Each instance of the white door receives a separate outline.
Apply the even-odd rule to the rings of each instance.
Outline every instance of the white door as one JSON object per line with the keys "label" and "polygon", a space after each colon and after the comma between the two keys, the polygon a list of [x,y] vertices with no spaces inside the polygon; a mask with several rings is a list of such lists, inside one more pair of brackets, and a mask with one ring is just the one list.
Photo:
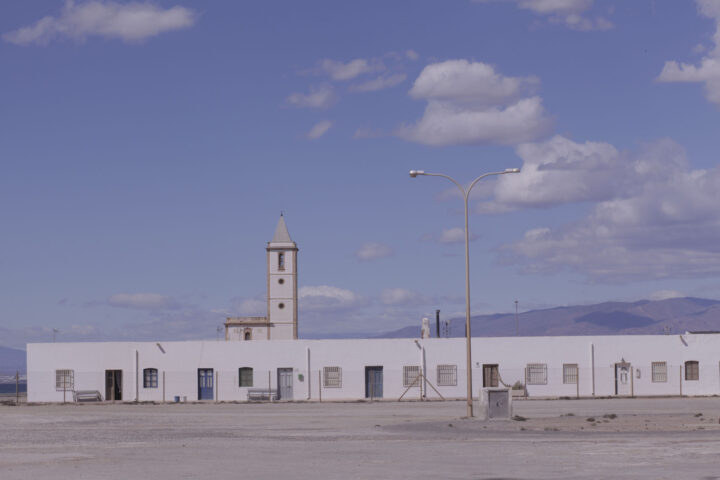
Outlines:
{"label": "white door", "polygon": [[616,395],[623,396],[623,395],[627,396],[631,395],[630,363],[621,363],[615,365],[615,371]]}

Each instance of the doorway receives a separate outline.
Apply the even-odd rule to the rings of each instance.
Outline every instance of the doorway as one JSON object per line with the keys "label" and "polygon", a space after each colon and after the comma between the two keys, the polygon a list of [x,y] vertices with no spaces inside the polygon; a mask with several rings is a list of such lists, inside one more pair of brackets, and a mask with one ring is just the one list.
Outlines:
{"label": "doorway", "polygon": [[483,364],[483,387],[498,387],[499,383],[499,366],[496,364]]}
{"label": "doorway", "polygon": [[383,366],[365,366],[365,398],[383,398]]}
{"label": "doorway", "polygon": [[213,369],[198,369],[198,400],[213,400],[214,396],[214,373]]}
{"label": "doorway", "polygon": [[105,370],[105,397],[106,401],[122,401],[122,370]]}
{"label": "doorway", "polygon": [[278,397],[279,400],[293,400],[293,368],[278,368],[277,373]]}
{"label": "doorway", "polygon": [[631,396],[631,383],[630,372],[631,366],[629,362],[615,363],[615,394],[619,396]]}

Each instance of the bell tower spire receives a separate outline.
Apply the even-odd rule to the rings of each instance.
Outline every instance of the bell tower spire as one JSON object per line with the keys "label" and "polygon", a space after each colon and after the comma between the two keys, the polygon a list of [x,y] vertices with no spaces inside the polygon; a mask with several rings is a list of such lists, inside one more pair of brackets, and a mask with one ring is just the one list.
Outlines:
{"label": "bell tower spire", "polygon": [[298,317],[297,256],[298,249],[296,243],[291,239],[282,211],[272,239],[268,244],[266,249],[267,253],[268,309],[268,320],[270,327],[267,332],[271,339],[298,339]]}

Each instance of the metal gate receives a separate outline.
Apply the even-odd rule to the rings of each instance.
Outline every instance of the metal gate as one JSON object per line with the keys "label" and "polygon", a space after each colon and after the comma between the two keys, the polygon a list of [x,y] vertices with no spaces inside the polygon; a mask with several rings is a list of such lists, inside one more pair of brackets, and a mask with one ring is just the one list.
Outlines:
{"label": "metal gate", "polygon": [[383,366],[365,366],[365,398],[383,398]]}
{"label": "metal gate", "polygon": [[198,400],[213,400],[214,380],[214,375],[213,369],[198,369]]}
{"label": "metal gate", "polygon": [[293,368],[278,368],[277,373],[278,395],[278,399],[283,400],[293,400]]}
{"label": "metal gate", "polygon": [[122,370],[105,370],[105,397],[106,401],[118,401],[122,400]]}

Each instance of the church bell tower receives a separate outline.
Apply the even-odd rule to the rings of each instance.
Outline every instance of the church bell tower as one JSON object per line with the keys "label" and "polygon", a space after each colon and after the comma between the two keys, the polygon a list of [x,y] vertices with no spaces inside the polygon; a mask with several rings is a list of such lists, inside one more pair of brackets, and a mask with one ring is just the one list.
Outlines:
{"label": "church bell tower", "polygon": [[297,257],[298,247],[291,239],[283,215],[281,214],[273,237],[267,246],[267,307],[270,339],[298,339],[298,314]]}

